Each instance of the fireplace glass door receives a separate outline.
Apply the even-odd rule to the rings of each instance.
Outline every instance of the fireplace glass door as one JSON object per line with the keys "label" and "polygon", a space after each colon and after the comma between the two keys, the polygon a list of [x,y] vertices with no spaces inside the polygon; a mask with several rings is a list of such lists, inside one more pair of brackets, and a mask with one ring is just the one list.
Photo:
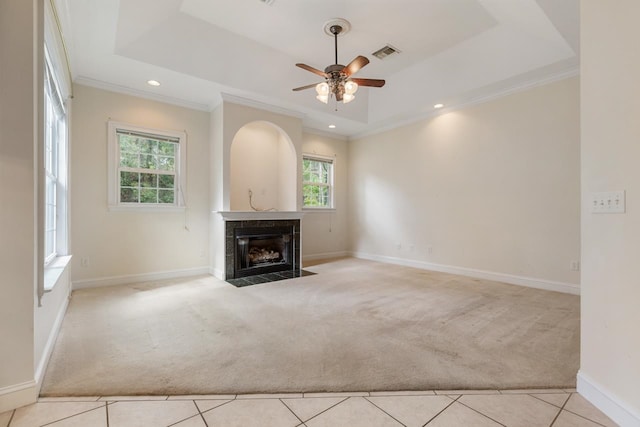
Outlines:
{"label": "fireplace glass door", "polygon": [[242,277],[266,273],[293,269],[293,256],[294,250],[293,245],[292,230],[287,227],[276,227],[272,228],[258,228],[254,229],[246,228],[236,229],[235,248],[236,256],[235,277]]}

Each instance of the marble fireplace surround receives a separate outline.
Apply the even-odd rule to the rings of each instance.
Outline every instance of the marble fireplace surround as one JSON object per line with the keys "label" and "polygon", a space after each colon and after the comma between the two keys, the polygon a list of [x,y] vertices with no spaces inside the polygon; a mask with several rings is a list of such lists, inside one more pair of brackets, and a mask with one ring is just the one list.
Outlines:
{"label": "marble fireplace surround", "polygon": [[225,223],[225,279],[231,279],[235,278],[236,252],[236,230],[240,228],[263,228],[267,229],[275,227],[292,227],[293,231],[293,243],[294,249],[292,270],[296,273],[300,274],[302,257],[301,250],[301,220],[304,214],[303,212],[293,211],[218,211]]}

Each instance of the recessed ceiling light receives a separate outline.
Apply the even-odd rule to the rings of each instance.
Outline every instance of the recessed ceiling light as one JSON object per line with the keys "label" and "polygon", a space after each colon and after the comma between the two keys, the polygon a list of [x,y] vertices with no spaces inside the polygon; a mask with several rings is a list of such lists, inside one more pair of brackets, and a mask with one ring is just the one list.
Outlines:
{"label": "recessed ceiling light", "polygon": [[154,80],[148,80],[147,83],[152,86],[160,86],[160,83],[158,81]]}
{"label": "recessed ceiling light", "polygon": [[440,103],[436,104],[433,106],[435,109],[439,109],[444,107],[444,104]]}
{"label": "recessed ceiling light", "polygon": [[331,123],[328,127],[331,129],[337,128],[336,127],[336,125],[332,124]]}

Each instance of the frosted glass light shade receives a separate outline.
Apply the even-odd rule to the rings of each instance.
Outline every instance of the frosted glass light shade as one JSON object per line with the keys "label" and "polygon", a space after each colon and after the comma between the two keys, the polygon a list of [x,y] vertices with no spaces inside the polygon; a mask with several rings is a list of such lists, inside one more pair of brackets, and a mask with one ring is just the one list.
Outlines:
{"label": "frosted glass light shade", "polygon": [[323,82],[316,85],[316,91],[318,95],[319,96],[323,95],[327,96],[329,93],[329,85],[325,82]]}
{"label": "frosted glass light shade", "polygon": [[321,82],[323,83],[318,83],[316,86],[316,93],[319,95],[315,97],[317,100],[326,104],[329,102],[329,85],[325,82]]}
{"label": "frosted glass light shade", "polygon": [[328,103],[329,93],[329,85],[325,82],[323,82],[316,85],[316,90],[317,94],[316,98],[320,101],[326,104]]}
{"label": "frosted glass light shade", "polygon": [[345,94],[354,95],[356,92],[358,88],[358,84],[352,81],[347,81],[344,86],[345,92]]}

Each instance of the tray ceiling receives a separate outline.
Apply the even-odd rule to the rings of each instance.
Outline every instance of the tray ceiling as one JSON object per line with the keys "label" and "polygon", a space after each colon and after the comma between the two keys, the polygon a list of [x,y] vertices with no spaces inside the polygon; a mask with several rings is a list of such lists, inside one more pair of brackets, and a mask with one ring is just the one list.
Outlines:
{"label": "tray ceiling", "polygon": [[[456,107],[524,87],[578,73],[578,0],[397,0],[392,2],[375,0],[276,0],[270,5],[260,0],[107,0],[96,2],[81,0],[56,0],[70,54],[73,78],[78,82],[160,99],[202,109],[213,109],[220,101],[222,93],[302,114],[305,126],[326,131],[329,123],[337,124],[334,133],[351,136],[432,114],[435,102]],[[351,104],[321,104],[315,98],[313,90],[292,93],[291,88],[317,82],[319,78],[294,66],[298,61],[322,69],[333,62],[333,40],[323,32],[324,22],[337,17],[347,19],[352,25],[351,31],[339,38],[339,62],[345,64],[359,54],[367,56],[371,61],[356,77],[387,79],[386,87],[379,89],[361,88]],[[389,43],[402,52],[381,61],[371,53]],[[145,83],[151,78],[162,82],[160,87],[152,88]]]}

